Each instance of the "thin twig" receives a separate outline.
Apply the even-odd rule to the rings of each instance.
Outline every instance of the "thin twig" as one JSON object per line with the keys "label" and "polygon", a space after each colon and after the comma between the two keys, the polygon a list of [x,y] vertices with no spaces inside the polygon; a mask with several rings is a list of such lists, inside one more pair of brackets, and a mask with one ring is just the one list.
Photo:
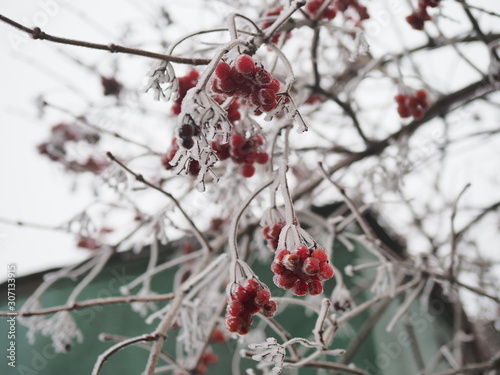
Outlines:
{"label": "thin twig", "polygon": [[206,65],[211,61],[210,59],[196,58],[188,58],[184,57],[167,55],[118,45],[112,43],[107,45],[84,41],[59,37],[48,34],[42,31],[39,27],[31,28],[25,26],[5,16],[0,14],[0,21],[8,24],[26,33],[30,34],[33,39],[46,40],[51,42],[88,48],[107,51],[113,53],[121,53],[142,56],[159,60],[182,64],[195,65]]}

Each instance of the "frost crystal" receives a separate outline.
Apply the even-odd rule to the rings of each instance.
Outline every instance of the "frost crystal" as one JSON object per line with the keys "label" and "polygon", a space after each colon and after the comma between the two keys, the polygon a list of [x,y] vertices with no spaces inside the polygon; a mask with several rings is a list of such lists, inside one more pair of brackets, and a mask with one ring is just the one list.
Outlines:
{"label": "frost crystal", "polygon": [[269,337],[271,338],[267,338],[265,342],[260,344],[250,344],[249,347],[251,349],[257,349],[258,353],[252,356],[252,359],[265,363],[274,363],[275,365],[269,374],[273,375],[277,375],[281,373],[283,369],[283,364],[286,352],[284,347],[282,345],[278,344],[275,338]]}
{"label": "frost crystal", "polygon": [[149,78],[148,82],[142,91],[145,93],[152,89],[154,93],[154,99],[159,101],[161,97],[166,100],[176,99],[178,95],[178,81],[175,75],[172,65],[168,62],[163,61],[158,63],[156,67],[151,70],[148,74]]}
{"label": "frost crystal", "polygon": [[60,311],[47,320],[42,317],[32,317],[20,319],[21,323],[28,327],[27,337],[30,344],[33,345],[35,341],[36,333],[39,332],[44,336],[51,337],[56,353],[63,353],[69,351],[74,339],[80,344],[83,340],[82,332],[78,328],[74,320],[68,311]]}

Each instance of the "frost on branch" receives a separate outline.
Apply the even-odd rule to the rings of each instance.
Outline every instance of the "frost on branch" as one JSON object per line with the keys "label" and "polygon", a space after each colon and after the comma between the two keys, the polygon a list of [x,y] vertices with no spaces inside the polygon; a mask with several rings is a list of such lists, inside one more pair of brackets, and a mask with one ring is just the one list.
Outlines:
{"label": "frost on branch", "polygon": [[188,125],[191,130],[189,136],[184,136],[180,134],[183,138],[175,155],[169,164],[174,167],[174,173],[186,175],[190,172],[190,166],[192,162],[197,162],[199,166],[197,181],[198,189],[204,191],[204,177],[208,172],[212,172],[212,177],[217,178],[211,169],[216,162],[217,158],[210,144],[213,139],[219,134],[226,143],[231,129],[231,125],[227,117],[226,113],[214,99],[204,91],[194,87],[188,91],[182,103],[182,110],[178,117],[178,124],[180,131]]}
{"label": "frost on branch", "polygon": [[[71,314],[67,311],[61,311],[46,319],[40,316],[37,316],[17,319],[28,328],[27,337],[31,346],[35,343],[36,334],[39,333],[47,337],[51,337],[54,348],[56,353],[64,353],[70,351],[73,341],[75,340],[79,343],[83,343],[83,334],[78,328]],[[31,305],[31,309],[37,309],[41,308],[40,303],[36,302]]]}
{"label": "frost on branch", "polygon": [[153,89],[154,99],[158,101],[161,97],[166,100],[174,99],[177,97],[177,93],[179,84],[172,66],[169,62],[162,61],[154,68],[148,73],[149,78],[148,82],[144,88],[143,87],[143,92],[147,92]]}
{"label": "frost on branch", "polygon": [[249,347],[251,349],[257,349],[258,353],[253,355],[251,358],[262,363],[257,367],[265,367],[269,363],[274,363],[274,366],[269,374],[276,375],[280,374],[283,370],[283,365],[286,352],[285,348],[282,345],[278,344],[276,339],[272,337],[269,338],[267,338],[265,342],[260,344],[250,344]]}

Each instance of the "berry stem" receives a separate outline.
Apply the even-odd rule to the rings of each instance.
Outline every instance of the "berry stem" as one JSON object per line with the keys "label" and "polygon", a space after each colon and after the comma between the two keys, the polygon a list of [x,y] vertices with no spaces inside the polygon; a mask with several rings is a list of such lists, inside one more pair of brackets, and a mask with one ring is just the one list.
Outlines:
{"label": "berry stem", "polygon": [[199,91],[205,90],[208,83],[222,57],[234,48],[240,45],[246,45],[248,43],[237,39],[232,41],[228,44],[220,49],[212,59],[200,77],[198,83],[196,87]]}
{"label": "berry stem", "polygon": [[293,14],[293,13],[306,4],[306,0],[295,0],[289,7],[280,14],[273,24],[268,27],[264,32],[264,40],[269,40],[275,33]]}
{"label": "berry stem", "polygon": [[231,258],[233,262],[239,259],[239,256],[237,244],[237,230],[239,221],[243,213],[248,206],[255,197],[261,192],[275,181],[275,175],[273,174],[272,178],[264,183],[259,187],[246,199],[233,217],[231,223],[229,231],[229,249]]}

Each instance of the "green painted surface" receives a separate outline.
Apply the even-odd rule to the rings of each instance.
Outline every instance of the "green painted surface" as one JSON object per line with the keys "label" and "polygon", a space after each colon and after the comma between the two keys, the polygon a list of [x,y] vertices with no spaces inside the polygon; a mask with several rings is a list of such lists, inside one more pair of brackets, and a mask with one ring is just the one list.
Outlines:
{"label": "green painted surface", "polygon": [[[27,329],[18,322],[16,326],[16,349],[17,361],[15,370],[3,364],[7,357],[0,358],[3,374],[20,374],[43,375],[61,374],[84,375],[90,374],[97,357],[110,347],[112,343],[99,341],[98,336],[101,332],[130,337],[154,331],[156,321],[149,327],[141,317],[128,306],[111,305],[93,307],[71,313],[84,336],[83,343],[74,345],[66,354],[55,354],[50,339],[37,334],[35,345],[29,346],[26,336]],[[396,298],[387,308],[378,322],[362,342],[358,350],[351,360],[358,366],[375,375],[397,375],[407,373],[417,373],[422,363],[427,364],[450,338],[450,320],[444,302],[438,298],[432,299],[430,313],[421,307],[417,301],[412,306],[409,320],[401,320],[391,333],[386,332],[386,326],[402,302],[403,298]],[[112,261],[92,284],[82,293],[79,300],[120,295],[118,287],[131,281],[146,269],[147,257],[126,262]],[[130,347],[114,355],[104,366],[101,375],[136,375],[142,373],[149,351],[136,347]],[[305,315],[303,307],[293,306],[280,307],[277,319],[293,336],[308,337],[315,322],[315,315]],[[331,348],[348,348],[370,318],[379,305],[373,309],[365,311],[339,330]],[[336,242],[334,250],[334,263],[341,271],[347,264],[373,261],[372,256],[358,245],[352,253]],[[64,280],[54,284],[43,296],[41,304],[45,307],[63,304],[78,280]],[[344,277],[347,286],[356,296],[358,303],[372,296],[366,283],[375,277],[375,272],[369,270],[358,273],[353,277]],[[231,341],[225,344],[213,344],[213,350],[219,357],[219,363],[209,368],[209,374],[231,374],[231,354],[235,349],[236,343]],[[21,306],[25,299],[34,289],[41,280],[31,277],[17,279],[17,307]],[[160,293],[166,293],[172,290],[174,269],[163,273],[153,279],[152,289]],[[254,268],[259,277],[270,286],[273,297],[282,296],[284,291],[273,286],[269,265],[261,265]],[[2,353],[6,353],[8,348],[7,332],[8,324],[4,317],[0,322],[0,348]],[[165,351],[175,353],[175,330],[168,338]],[[298,374],[316,374],[319,370],[311,368],[300,368]],[[325,292],[329,295],[336,283],[331,279],[325,285]],[[241,363],[242,369],[256,364],[251,360],[244,359]],[[6,310],[6,298],[1,298],[0,310]],[[341,358],[326,357],[319,360],[337,360]],[[164,252],[160,261],[169,257]],[[291,374],[298,372],[284,371]]]}

